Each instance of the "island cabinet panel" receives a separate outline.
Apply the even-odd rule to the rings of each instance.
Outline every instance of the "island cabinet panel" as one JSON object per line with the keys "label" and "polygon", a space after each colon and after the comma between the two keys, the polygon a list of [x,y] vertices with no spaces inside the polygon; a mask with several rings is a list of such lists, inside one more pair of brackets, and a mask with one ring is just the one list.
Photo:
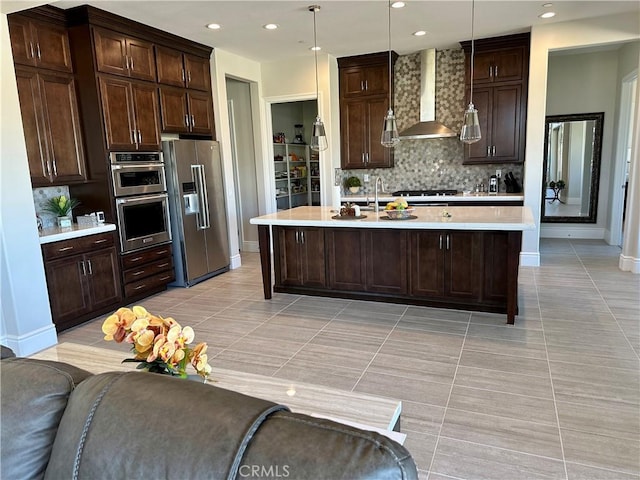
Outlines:
{"label": "island cabinet panel", "polygon": [[407,254],[407,231],[401,230],[362,230],[364,248],[366,263],[366,273],[365,288],[367,292],[372,292],[405,295],[408,291],[407,266],[408,261]]}
{"label": "island cabinet panel", "polygon": [[481,287],[479,281],[482,268],[481,256],[482,236],[476,232],[448,231],[416,231],[410,233],[411,294],[418,296],[479,300]]}
{"label": "island cabinet panel", "polygon": [[504,304],[507,299],[508,269],[506,252],[508,252],[509,246],[509,233],[505,232],[485,232],[483,244],[484,263],[482,287],[483,288],[482,297],[483,301],[488,302],[494,302],[498,304]]}
{"label": "island cabinet panel", "polygon": [[281,285],[315,287],[326,287],[326,274],[325,251],[324,230],[320,228],[311,228],[299,227],[293,228],[283,227],[274,229],[275,257],[279,267],[276,271],[276,285]]}
{"label": "island cabinet panel", "polygon": [[364,252],[362,238],[360,229],[338,228],[340,229],[326,229],[325,237],[329,288],[333,290],[352,291],[363,291],[366,284],[366,271],[364,267]]}

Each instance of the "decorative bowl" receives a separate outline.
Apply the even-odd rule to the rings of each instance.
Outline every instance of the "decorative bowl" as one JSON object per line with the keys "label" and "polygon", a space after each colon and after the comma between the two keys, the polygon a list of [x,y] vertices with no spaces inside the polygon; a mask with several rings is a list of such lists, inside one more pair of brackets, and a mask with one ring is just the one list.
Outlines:
{"label": "decorative bowl", "polygon": [[414,209],[415,208],[406,208],[408,209],[396,210],[398,209],[392,210],[384,210],[383,212],[391,219],[402,219],[407,218],[413,213]]}

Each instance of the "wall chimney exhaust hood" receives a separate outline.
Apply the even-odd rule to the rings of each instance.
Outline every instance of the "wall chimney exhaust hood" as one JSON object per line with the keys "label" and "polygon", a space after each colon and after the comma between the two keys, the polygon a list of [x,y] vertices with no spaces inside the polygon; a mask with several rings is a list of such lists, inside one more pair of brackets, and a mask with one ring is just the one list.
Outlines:
{"label": "wall chimney exhaust hood", "polygon": [[457,133],[440,123],[435,121],[435,105],[436,49],[423,50],[420,54],[421,71],[420,106],[420,122],[413,125],[400,133],[400,137],[406,139],[430,139],[435,138],[458,137]]}

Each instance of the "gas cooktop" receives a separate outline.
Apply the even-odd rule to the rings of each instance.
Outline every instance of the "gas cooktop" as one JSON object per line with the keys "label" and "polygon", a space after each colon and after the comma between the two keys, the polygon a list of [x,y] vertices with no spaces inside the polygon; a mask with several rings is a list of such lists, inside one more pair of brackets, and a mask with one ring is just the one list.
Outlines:
{"label": "gas cooktop", "polygon": [[391,193],[393,194],[391,195],[404,197],[427,196],[450,196],[455,195],[459,192],[457,190],[447,189],[440,189],[428,190],[402,190]]}

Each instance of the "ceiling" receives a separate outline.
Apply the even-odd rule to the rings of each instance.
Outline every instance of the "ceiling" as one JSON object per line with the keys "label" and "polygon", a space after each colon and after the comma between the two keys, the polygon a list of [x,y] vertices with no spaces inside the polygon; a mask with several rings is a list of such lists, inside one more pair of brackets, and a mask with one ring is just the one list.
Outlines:
{"label": "ceiling", "polygon": [[[295,56],[312,55],[309,49],[313,44],[313,14],[307,10],[312,1],[243,1],[159,1],[155,0],[119,1],[108,0],[78,1],[52,1],[55,6],[65,9],[85,3],[201,43],[261,62],[275,61]],[[640,4],[637,0],[625,1],[579,1],[555,0],[552,7],[543,7],[544,1],[513,0],[507,1],[475,0],[475,37],[480,38],[529,31],[531,26],[622,13],[640,15]],[[323,0],[315,2],[322,7],[317,14],[317,37],[321,52],[337,57],[388,50],[388,4],[386,0],[363,1]],[[428,0],[407,0],[405,8],[391,10],[392,49],[402,55],[427,48],[459,48],[458,41],[471,39],[471,0],[432,1]],[[537,16],[547,10],[554,10],[558,15],[546,21]],[[216,31],[205,28],[206,24],[213,22],[221,24],[222,28]],[[278,30],[269,31],[261,27],[267,23],[279,24]],[[420,38],[411,35],[418,30],[424,30],[428,33]]]}

